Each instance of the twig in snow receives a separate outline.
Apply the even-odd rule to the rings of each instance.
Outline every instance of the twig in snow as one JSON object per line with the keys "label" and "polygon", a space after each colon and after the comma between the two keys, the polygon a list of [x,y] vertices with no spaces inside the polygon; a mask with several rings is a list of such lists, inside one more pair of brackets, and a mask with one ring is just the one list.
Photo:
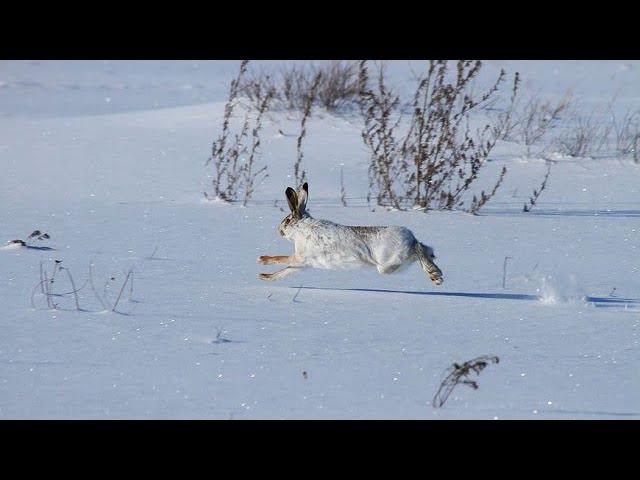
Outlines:
{"label": "twig in snow", "polygon": [[547,171],[543,180],[543,181],[538,190],[534,189],[532,196],[529,198],[528,203],[524,203],[523,212],[530,212],[536,203],[539,197],[546,187],[547,181],[549,177],[551,169],[550,165],[547,166]]}
{"label": "twig in snow", "polygon": [[120,300],[122,294],[129,279],[133,272],[132,270],[129,270],[120,290],[113,307],[111,311],[115,312],[118,304]]}
{"label": "twig in snow", "polygon": [[[86,280],[81,287],[77,288],[72,275],[69,269],[61,265],[63,261],[54,260],[54,270],[50,279],[42,261],[40,261],[39,281],[34,287],[32,291],[30,300],[33,308],[37,308],[34,300],[37,290],[40,289],[41,293],[46,299],[48,308],[57,309],[58,305],[54,301],[54,297],[65,297],[70,295],[74,295],[75,304],[78,311],[82,310],[80,306],[78,293],[85,287],[88,282]],[[67,277],[71,286],[71,291],[56,293],[53,292],[53,286],[56,273],[63,270],[67,272]],[[35,235],[37,231],[33,235]]]}
{"label": "twig in snow", "polygon": [[344,207],[347,207],[346,196],[346,191],[344,183],[343,170],[341,166],[340,175],[341,192],[341,196],[340,198],[341,202]]}
{"label": "twig in snow", "polygon": [[302,288],[302,286],[300,286],[297,291],[294,297],[293,296],[292,302],[296,302],[296,298],[297,298]]}
{"label": "twig in snow", "polygon": [[503,166],[501,173],[497,181],[492,190],[489,194],[486,194],[484,190],[480,192],[480,197],[473,196],[472,203],[469,209],[469,213],[477,214],[480,209],[495,195],[498,189],[502,183],[507,172],[506,166]]}
{"label": "twig in snow", "polygon": [[303,157],[302,142],[306,135],[306,123],[311,114],[313,102],[316,96],[318,87],[322,78],[322,74],[319,70],[315,76],[310,88],[304,100],[302,111],[301,126],[300,134],[297,139],[297,157],[294,166],[294,176],[296,185],[300,185],[305,182],[307,178],[305,170],[301,168]]}
{"label": "twig in snow", "polygon": [[81,309],[79,303],[78,296],[74,281],[72,276],[68,268],[63,267],[59,267],[60,270],[65,270],[67,274],[71,284],[72,288],[72,292],[74,295],[75,302],[76,306],[76,310],[80,311]]}
{"label": "twig in snow", "polygon": [[227,343],[231,343],[232,341],[222,336],[223,332],[223,329],[219,327],[216,327],[216,340],[212,343],[218,344]]}
{"label": "twig in snow", "polygon": [[478,389],[477,381],[468,379],[468,377],[472,372],[478,374],[490,363],[499,363],[499,357],[495,356],[481,356],[465,362],[461,365],[454,363],[450,368],[445,371],[445,377],[441,383],[432,401],[432,406],[436,408],[443,406],[454,389],[458,384],[467,385],[474,389]]}
{"label": "twig in snow", "polygon": [[49,280],[48,275],[46,269],[44,272],[45,288],[45,292],[47,303],[48,308],[55,308],[55,304],[53,302],[50,297],[50,285],[52,281],[53,280]]}
{"label": "twig in snow", "polygon": [[43,267],[43,262],[41,259],[39,265],[40,281],[41,293],[44,294],[45,292],[44,282]]}
{"label": "twig in snow", "polygon": [[504,259],[503,267],[503,271],[502,288],[505,289],[506,285],[506,278],[507,262],[510,258],[511,259],[513,258],[509,256],[506,256]]}
{"label": "twig in snow", "polygon": [[53,284],[55,279],[55,277],[62,261],[58,260],[55,260],[54,263],[54,268],[51,279],[51,284]]}
{"label": "twig in snow", "polygon": [[93,280],[92,269],[92,265],[90,262],[89,267],[89,277],[90,285],[97,299],[98,299],[102,306],[105,310],[107,309],[107,305],[103,299],[98,293],[96,289]]}

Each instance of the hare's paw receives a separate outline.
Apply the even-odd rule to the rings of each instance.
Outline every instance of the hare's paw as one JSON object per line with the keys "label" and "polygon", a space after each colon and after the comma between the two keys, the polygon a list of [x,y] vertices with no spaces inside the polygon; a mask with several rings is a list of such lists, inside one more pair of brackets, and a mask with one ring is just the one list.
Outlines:
{"label": "hare's paw", "polygon": [[265,255],[258,257],[258,263],[265,265],[272,264],[289,264],[291,260],[291,257],[287,255]]}
{"label": "hare's paw", "polygon": [[265,281],[270,281],[274,280],[273,274],[264,273],[260,273],[259,275],[258,273],[258,278]]}

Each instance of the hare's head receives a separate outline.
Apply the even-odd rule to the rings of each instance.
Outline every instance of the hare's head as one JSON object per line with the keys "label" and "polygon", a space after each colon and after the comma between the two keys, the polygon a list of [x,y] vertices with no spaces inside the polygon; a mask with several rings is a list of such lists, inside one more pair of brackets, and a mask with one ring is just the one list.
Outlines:
{"label": "hare's head", "polygon": [[281,222],[278,227],[279,234],[285,238],[290,239],[291,232],[297,222],[301,219],[309,216],[306,210],[306,206],[308,198],[308,184],[305,182],[297,192],[291,187],[286,188],[285,194],[291,213],[286,216]]}

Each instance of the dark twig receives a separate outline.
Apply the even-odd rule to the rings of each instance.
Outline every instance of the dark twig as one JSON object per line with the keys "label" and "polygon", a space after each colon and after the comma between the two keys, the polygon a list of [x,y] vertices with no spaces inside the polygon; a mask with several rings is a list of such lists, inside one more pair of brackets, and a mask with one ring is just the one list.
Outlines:
{"label": "dark twig", "polygon": [[92,264],[90,262],[89,267],[89,277],[90,285],[96,297],[99,301],[104,309],[106,310],[107,306],[105,302],[101,296],[98,293],[95,287],[93,280],[92,268]]}
{"label": "dark twig", "polygon": [[307,131],[306,126],[307,120],[311,115],[312,107],[320,81],[322,77],[322,73],[317,71],[312,84],[305,98],[303,106],[301,122],[301,128],[300,133],[297,139],[297,157],[294,166],[294,176],[296,184],[299,185],[305,182],[307,178],[305,170],[301,168],[302,162],[304,156],[302,148],[302,143]]}
{"label": "dark twig", "polygon": [[51,295],[50,284],[51,284],[53,280],[49,280],[48,275],[46,269],[44,272],[45,288],[45,292],[47,303],[48,308],[55,308],[55,305],[51,299]]}
{"label": "dark twig", "polygon": [[134,273],[135,272],[131,271],[131,277],[129,293],[129,300],[130,302],[132,301],[133,291],[134,277]]}
{"label": "dark twig", "polygon": [[111,311],[115,312],[118,304],[120,300],[122,294],[129,279],[133,272],[131,269],[127,274],[127,275],[120,290],[113,307]]}
{"label": "dark twig", "polygon": [[[378,205],[399,209],[416,208],[426,211],[463,209],[475,214],[497,191],[506,173],[505,167],[490,194],[483,192],[467,207],[466,193],[476,181],[492,150],[502,129],[493,128],[489,123],[472,133],[470,114],[491,102],[507,74],[502,70],[493,84],[481,94],[473,95],[471,88],[482,67],[481,61],[461,60],[451,64],[446,61],[428,61],[426,72],[420,78],[411,103],[411,115],[406,133],[396,134],[402,115],[396,111],[401,99],[386,84],[383,67],[379,69],[377,83],[370,85],[368,69],[364,60],[360,65],[360,106],[364,121],[362,137],[370,152],[369,167],[369,195],[374,197]],[[455,75],[449,75],[450,65],[455,65]],[[518,79],[514,82],[513,97],[517,91]]]}
{"label": "dark twig", "polygon": [[347,207],[346,196],[346,190],[344,182],[343,169],[341,166],[340,175],[341,194],[340,198],[341,204],[345,207]]}
{"label": "dark twig", "polygon": [[44,282],[43,267],[43,262],[41,259],[39,265],[40,281],[41,293],[44,294],[45,292]]}
{"label": "dark twig", "polygon": [[81,310],[79,303],[78,296],[74,281],[69,269],[64,267],[60,267],[60,270],[62,270],[66,271],[72,287],[76,306],[76,310]]}
{"label": "dark twig", "polygon": [[523,212],[530,212],[537,202],[539,197],[546,187],[547,181],[549,177],[551,169],[550,163],[547,167],[547,171],[543,180],[539,188],[533,190],[533,195],[529,198],[528,203],[524,203]]}
{"label": "dark twig", "polygon": [[499,364],[499,358],[496,356],[481,356],[465,362],[461,365],[455,363],[448,369],[444,373],[445,377],[441,383],[432,401],[433,407],[438,408],[443,406],[456,386],[461,384],[469,386],[474,389],[478,388],[477,381],[468,379],[471,373],[479,375],[482,370],[491,363]]}
{"label": "dark twig", "polygon": [[507,255],[504,259],[503,267],[503,271],[502,288],[505,289],[506,287],[506,278],[507,264],[508,260],[512,259],[512,257],[508,256]]}

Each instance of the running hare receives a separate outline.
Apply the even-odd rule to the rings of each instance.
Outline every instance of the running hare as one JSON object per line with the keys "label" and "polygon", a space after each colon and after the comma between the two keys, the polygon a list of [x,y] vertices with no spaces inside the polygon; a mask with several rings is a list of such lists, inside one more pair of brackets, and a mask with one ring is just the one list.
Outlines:
{"label": "running hare", "polygon": [[433,261],[435,257],[432,248],[419,242],[410,230],[404,227],[386,226],[345,226],[325,220],[314,219],[306,211],[308,195],[308,184],[304,183],[297,193],[291,186],[286,189],[285,193],[291,213],[284,218],[278,228],[278,232],[286,239],[294,242],[294,251],[293,255],[259,256],[258,262],[265,265],[278,263],[288,265],[275,273],[260,273],[259,278],[263,280],[277,280],[306,267],[333,269],[369,265],[376,266],[380,274],[389,274],[406,267],[417,260],[422,268],[437,286],[443,283],[442,272]]}

